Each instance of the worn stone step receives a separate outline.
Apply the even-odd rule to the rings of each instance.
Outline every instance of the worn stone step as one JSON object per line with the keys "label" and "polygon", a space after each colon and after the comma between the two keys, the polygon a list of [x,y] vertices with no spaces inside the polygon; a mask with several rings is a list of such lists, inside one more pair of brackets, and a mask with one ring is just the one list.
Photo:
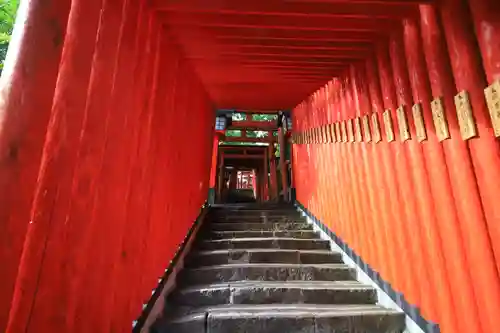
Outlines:
{"label": "worn stone step", "polygon": [[212,218],[210,221],[214,223],[287,223],[291,222],[300,223],[306,223],[306,219],[302,217],[288,217],[281,216],[277,217],[237,217],[228,219],[216,218]]}
{"label": "worn stone step", "polygon": [[269,231],[275,231],[298,230],[313,230],[312,224],[304,223],[211,223],[207,225],[208,230],[219,231],[252,231],[256,230]]}
{"label": "worn stone step", "polygon": [[312,230],[296,230],[274,231],[256,230],[251,231],[213,231],[207,234],[208,239],[216,239],[239,238],[247,238],[276,237],[297,238],[306,239],[315,239],[319,238],[319,234]]}
{"label": "worn stone step", "polygon": [[192,307],[225,304],[341,304],[376,304],[376,292],[372,287],[353,281],[329,282],[307,281],[291,281],[285,282],[267,281],[246,281],[244,282],[233,282],[212,284],[192,287],[179,290],[169,297],[169,303],[173,302],[177,306],[188,306]]}
{"label": "worn stone step", "polygon": [[280,249],[299,249],[310,250],[315,249],[330,250],[330,244],[329,240],[317,239],[280,238],[232,238],[230,239],[208,240],[199,243],[198,246],[200,249],[207,250],[230,249],[246,249],[257,248]]}
{"label": "worn stone step", "polygon": [[153,329],[152,333],[260,333],[402,333],[404,329],[404,315],[394,310],[385,309],[375,305],[297,305],[274,304],[270,305],[230,305],[214,306],[198,309],[192,313],[172,318],[166,317],[159,321]]}
{"label": "worn stone step", "polygon": [[224,250],[202,251],[194,252],[187,257],[186,262],[186,267],[198,267],[214,265],[218,265],[242,263],[277,263],[300,264],[323,264],[342,263],[342,255],[336,252],[321,250],[309,250],[269,249],[226,249]]}
{"label": "worn stone step", "polygon": [[272,263],[262,264],[253,264],[231,264],[185,269],[179,275],[178,283],[187,285],[208,284],[218,282],[243,281],[253,280],[272,281],[281,281],[302,280],[333,281],[354,280],[355,274],[355,270],[343,264],[285,264],[281,263],[277,264]]}

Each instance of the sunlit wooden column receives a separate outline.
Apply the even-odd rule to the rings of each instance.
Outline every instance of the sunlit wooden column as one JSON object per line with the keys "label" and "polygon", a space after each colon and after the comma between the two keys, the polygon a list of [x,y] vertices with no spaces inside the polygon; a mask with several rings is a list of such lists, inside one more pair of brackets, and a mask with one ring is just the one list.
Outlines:
{"label": "sunlit wooden column", "polygon": [[0,331],[5,331],[21,254],[28,224],[30,220],[30,211],[33,198],[52,105],[71,1],[67,0],[49,1],[34,0],[21,2],[12,38],[0,82],[0,237],[0,260],[2,267],[0,290]]}
{"label": "sunlit wooden column", "polygon": [[[66,219],[72,190],[72,178],[77,156],[81,130],[84,117],[92,61],[102,0],[93,0],[89,1],[74,1],[72,4],[55,93],[46,141],[34,201],[30,227],[28,231],[19,272],[17,287],[19,291],[14,308],[11,314],[11,324],[8,330],[29,329],[33,327],[53,331],[63,331],[68,330],[65,311],[60,310],[67,307],[70,293],[69,287],[72,277],[70,266],[64,264],[71,250],[67,245],[72,244],[71,237],[82,237],[75,234],[73,226],[66,223]],[[28,315],[31,315],[28,326],[21,326]],[[35,297],[38,293],[45,295],[40,300]],[[51,320],[59,317],[59,320]]]}

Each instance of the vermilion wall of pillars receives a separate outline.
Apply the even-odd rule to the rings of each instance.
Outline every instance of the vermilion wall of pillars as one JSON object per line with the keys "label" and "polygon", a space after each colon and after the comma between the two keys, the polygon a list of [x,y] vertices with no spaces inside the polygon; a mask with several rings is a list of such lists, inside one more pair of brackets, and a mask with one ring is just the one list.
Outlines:
{"label": "vermilion wall of pillars", "polygon": [[298,200],[321,219],[413,304],[419,307],[426,318],[439,323],[442,332],[495,332],[495,314],[500,313],[499,236],[500,218],[498,200],[500,189],[500,157],[496,114],[490,115],[488,108],[500,108],[500,92],[498,81],[500,71],[499,32],[500,13],[497,2],[492,0],[446,0],[437,8],[427,5],[420,6],[420,17],[402,21],[402,27],[387,40],[379,43],[372,57],[345,70],[343,75],[331,81],[298,106],[293,112],[294,143],[293,156],[294,177]]}
{"label": "vermilion wall of pillars", "polygon": [[19,14],[26,19],[25,26],[16,27],[1,83],[2,102],[0,106],[0,260],[2,267],[0,290],[0,332],[127,332],[138,315],[187,232],[207,197],[213,146],[213,110],[204,88],[166,30],[142,0],[99,0],[51,1],[23,1]]}

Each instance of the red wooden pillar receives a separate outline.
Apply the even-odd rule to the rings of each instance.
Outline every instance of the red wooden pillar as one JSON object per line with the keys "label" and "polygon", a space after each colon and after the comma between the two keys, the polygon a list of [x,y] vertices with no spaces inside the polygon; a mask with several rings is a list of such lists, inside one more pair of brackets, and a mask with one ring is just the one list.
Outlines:
{"label": "red wooden pillar", "polygon": [[256,200],[257,202],[259,198],[258,197],[257,184],[256,177],[256,172],[254,168],[251,172],[251,176],[250,176],[252,184],[253,192]]}
{"label": "red wooden pillar", "polygon": [[70,302],[66,311],[75,332],[83,332],[91,330],[102,332],[107,331],[111,318],[102,313],[111,313],[107,302],[95,297],[107,289],[108,280],[96,277],[98,275],[111,276],[109,269],[113,267],[112,261],[108,260],[109,250],[107,246],[112,247],[117,244],[107,237],[114,228],[121,228],[114,219],[102,214],[102,204],[106,204],[108,198],[103,190],[112,185],[105,182],[112,180],[101,176],[103,170],[108,170],[105,150],[110,141],[110,129],[120,123],[120,119],[110,119],[116,111],[111,106],[114,89],[118,49],[113,41],[119,40],[125,2],[119,3],[109,0],[105,0],[101,14],[95,53],[87,101],[85,122],[81,133],[78,163],[74,176],[71,208],[66,222],[73,224],[78,228],[81,237],[71,245],[77,248],[72,259],[71,268],[73,273]]}
{"label": "red wooden pillar", "polygon": [[[483,115],[478,118],[478,122],[490,120],[493,124],[494,134],[497,137],[496,142],[496,153],[491,152],[490,160],[485,160],[485,167],[489,167],[485,176],[479,174],[479,178],[486,182],[484,178],[492,176],[497,178],[498,174],[498,170],[488,170],[492,168],[498,168],[499,152],[498,148],[500,133],[500,115],[498,111],[500,88],[500,2],[492,0],[469,0],[482,57],[482,62],[485,72],[488,86],[490,85],[486,91],[486,95],[489,99],[490,119]],[[492,243],[497,265],[497,268],[500,272],[500,217],[499,208],[494,203],[494,197],[491,196],[497,193],[500,187],[498,178],[494,180],[488,191],[485,187],[485,183],[482,187],[483,195],[483,202],[486,201],[485,210],[488,221],[489,232]],[[492,136],[487,122],[486,124],[477,124],[483,136]],[[478,91],[481,87],[475,87]],[[491,150],[495,147],[489,147]]]}
{"label": "red wooden pillar", "polygon": [[[112,290],[112,302],[111,331],[123,331],[130,328],[131,319],[137,317],[137,310],[132,312],[130,303],[141,302],[138,300],[130,301],[136,294],[141,292],[139,282],[133,272],[140,267],[137,263],[135,257],[141,233],[137,231],[137,220],[131,217],[131,200],[137,200],[136,196],[140,189],[137,183],[138,178],[136,170],[139,166],[145,168],[144,161],[138,162],[137,152],[141,150],[141,145],[144,139],[143,124],[147,122],[144,109],[137,106],[144,104],[137,100],[143,96],[142,81],[141,73],[146,72],[144,67],[147,62],[146,52],[148,40],[147,36],[149,21],[142,1],[131,1],[127,16],[132,15],[131,19],[134,29],[132,33],[124,36],[131,45],[127,49],[125,45],[120,50],[119,56],[123,55],[123,51],[130,54],[129,69],[125,66],[124,70],[128,73],[127,89],[116,97],[121,98],[127,96],[123,101],[123,112],[127,114],[124,133],[127,137],[124,142],[128,154],[124,172],[126,176],[123,186],[123,197],[119,216],[116,220],[121,221],[121,225],[117,225],[117,233],[122,233],[121,238],[117,239],[118,243],[113,272],[110,281],[115,286]],[[147,216],[141,216],[141,221],[147,220]],[[128,286],[133,285],[138,286],[132,290]]]}
{"label": "red wooden pillar", "polygon": [[269,199],[269,166],[268,151],[269,150],[265,149],[262,152],[262,159],[263,167],[262,171],[263,183],[263,195],[264,201],[270,200]]}
{"label": "red wooden pillar", "polygon": [[217,166],[218,157],[219,143],[219,137],[217,133],[213,136],[212,155],[212,161],[210,175],[209,187],[211,188],[215,188],[216,184]]}
{"label": "red wooden pillar", "polygon": [[471,11],[477,37],[482,56],[483,64],[486,74],[488,84],[491,84],[500,79],[500,2],[493,0],[468,0]]}
{"label": "red wooden pillar", "polygon": [[[154,171],[158,163],[160,163],[160,157],[158,153],[160,143],[155,136],[155,126],[160,120],[163,115],[159,115],[165,110],[155,108],[155,100],[161,96],[157,91],[158,82],[162,74],[159,73],[159,69],[161,38],[160,32],[162,31],[161,26],[153,16],[152,18],[151,37],[148,50],[149,56],[149,76],[148,80],[149,84],[145,89],[146,97],[146,106],[150,115],[147,142],[148,148],[146,152],[145,167],[145,179],[146,187],[144,191],[145,198],[142,213],[142,215],[145,221],[142,225],[144,230],[141,249],[137,255],[140,265],[136,266],[136,270],[140,272],[138,280],[142,294],[139,296],[141,301],[145,302],[150,296],[149,291],[156,287],[158,274],[155,270],[154,264],[152,260],[155,247],[154,239],[155,231],[155,220],[151,213],[151,207],[155,193],[153,192],[156,179]],[[142,305],[136,305],[136,313],[142,312]],[[193,175],[193,179],[196,179],[196,175]]]}
{"label": "red wooden pillar", "polygon": [[[386,133],[384,129],[383,119],[384,105],[379,78],[379,71],[375,59],[369,59],[366,64],[367,66],[367,76],[373,113],[371,117],[373,149],[372,153],[376,156],[376,160],[380,161],[374,171],[379,173],[378,180],[378,184],[379,188],[386,188],[386,192],[380,195],[382,219],[381,224],[383,232],[381,233],[382,239],[382,243],[388,245],[383,247],[384,266],[381,266],[381,272],[396,290],[406,290],[404,285],[408,282],[401,277],[402,270],[398,269],[401,265],[398,259],[399,251],[396,245],[397,244],[392,223],[402,215],[399,190],[397,186],[396,169],[390,143],[388,142]],[[387,80],[393,80],[390,76]]]}
{"label": "red wooden pillar", "polygon": [[[148,249],[146,254],[142,254],[143,258],[147,258],[148,268],[148,273],[142,276],[148,278],[144,284],[152,289],[158,282],[157,278],[164,274],[164,270],[168,265],[171,256],[169,252],[169,226],[167,196],[171,181],[168,173],[169,149],[170,141],[174,133],[170,127],[171,120],[165,111],[168,107],[167,103],[177,63],[177,59],[173,54],[169,39],[163,34],[159,34],[160,39],[154,72],[155,78],[154,93],[151,97],[154,110],[151,137],[154,143],[154,152],[155,160],[153,168],[153,181],[150,208],[150,215],[151,223],[147,238]],[[130,317],[123,317],[121,331],[129,329]],[[127,181],[124,193],[129,187]],[[115,309],[121,304],[114,304]],[[114,275],[118,278],[116,270]],[[121,243],[119,247],[121,252]]]}
{"label": "red wooden pillar", "polygon": [[70,7],[70,0],[51,1],[34,0],[21,2],[15,28],[0,82],[0,93],[2,97],[0,104],[0,203],[0,245],[0,261],[2,265],[2,282],[0,286],[0,331],[5,331],[21,254],[28,224],[45,137],[52,106],[56,81]]}
{"label": "red wooden pillar", "polygon": [[[499,288],[500,284],[498,270],[500,254],[500,231],[498,224],[500,213],[500,207],[498,203],[498,193],[500,193],[500,162],[499,143],[494,136],[485,101],[483,89],[487,85],[480,62],[480,57],[472,27],[471,17],[466,4],[460,0],[447,0],[442,2],[441,12],[449,53],[457,91],[468,93],[477,132],[477,137],[470,138],[466,136],[462,137],[468,144],[474,168],[482,205],[487,224],[469,222],[462,225],[468,229],[463,229],[463,240],[468,259],[469,267],[476,267],[481,273],[481,283],[475,278],[475,293],[480,312],[481,323],[484,331],[490,331],[495,330],[494,326],[496,313],[500,313]],[[455,100],[465,100],[455,96]],[[497,254],[496,261],[493,254]]]}
{"label": "red wooden pillar", "polygon": [[372,176],[373,163],[367,147],[367,138],[371,138],[371,133],[362,133],[363,121],[363,117],[368,114],[370,108],[369,101],[369,93],[367,85],[364,64],[358,64],[356,67],[351,65],[350,73],[354,103],[355,118],[354,127],[356,161],[359,165],[358,172],[360,176],[360,198],[362,202],[362,217],[360,222],[364,231],[363,236],[363,241],[366,245],[367,250],[363,255],[363,259],[378,270],[380,258],[377,243],[379,242],[375,236],[375,226],[378,222],[378,205],[375,204],[376,199],[374,191],[377,187],[373,183],[373,174]]}
{"label": "red wooden pillar", "polygon": [[[447,0],[442,2],[441,13],[447,41],[456,88],[459,93],[464,91],[468,93],[477,132],[477,136],[463,138],[468,144],[473,163],[487,225],[479,227],[479,234],[474,235],[474,239],[463,239],[467,242],[475,242],[477,250],[482,252],[483,257],[479,260],[488,266],[492,265],[490,253],[492,248],[496,256],[497,270],[500,265],[500,230],[499,226],[500,208],[498,204],[498,193],[500,193],[500,142],[495,139],[483,91],[486,86],[486,82],[476,38],[473,31],[473,25],[467,4],[461,0]],[[487,43],[494,43],[495,39],[493,39]],[[481,237],[481,244],[479,241],[477,237]]]}
{"label": "red wooden pillar", "polygon": [[[68,330],[65,311],[70,293],[69,286],[72,276],[69,265],[64,265],[67,253],[72,251],[72,247],[67,248],[68,244],[72,244],[71,237],[80,236],[74,234],[72,226],[65,223],[71,192],[72,177],[77,155],[81,129],[85,111],[85,107],[100,10],[102,1],[77,1],[73,2],[69,19],[68,28],[63,50],[61,66],[57,82],[49,127],[33,206],[32,221],[28,232],[20,269],[20,274],[17,287],[24,292],[18,296],[14,305],[9,331],[30,330],[26,322],[31,311],[30,325],[48,330],[61,331]],[[44,295],[40,300],[35,295]],[[47,275],[50,274],[50,282]]]}
{"label": "red wooden pillar", "polygon": [[[276,157],[275,159],[274,150],[274,144],[270,143],[268,147],[268,154],[270,161],[270,188],[271,198],[272,200],[276,200],[278,198],[279,192],[277,180]],[[270,132],[270,135],[272,135],[272,132]]]}
{"label": "red wooden pillar", "polygon": [[420,249],[425,255],[425,267],[436,267],[428,273],[433,288],[429,289],[431,294],[439,293],[441,297],[435,301],[439,311],[435,311],[433,320],[438,321],[443,332],[457,332],[457,319],[452,294],[452,285],[451,280],[455,278],[452,274],[448,274],[443,252],[442,239],[457,236],[456,229],[451,233],[444,234],[441,238],[438,224],[450,224],[457,225],[457,215],[445,158],[442,148],[432,127],[431,94],[428,75],[422,45],[422,38],[417,23],[413,20],[405,20],[404,25],[405,56],[408,61],[408,72],[413,73],[409,77],[412,87],[414,107],[412,111],[413,115],[411,123],[413,127],[419,126],[415,120],[419,119],[418,114],[422,117],[425,136],[420,138],[417,134],[418,128],[412,128],[413,140],[421,143],[425,158],[426,166],[430,181],[421,191],[431,193],[434,204],[435,214],[429,215],[419,221],[423,230],[420,233],[421,240]]}
{"label": "red wooden pillar", "polygon": [[287,201],[289,188],[288,190],[287,168],[286,165],[286,142],[284,133],[284,129],[280,127],[278,130],[278,143],[280,147],[280,155],[279,164],[281,180],[283,196],[285,201]]}
{"label": "red wooden pillar", "polygon": [[[403,38],[400,33],[395,33],[391,39],[390,52],[397,98],[397,102],[399,106],[399,113],[393,118],[395,131],[399,132],[396,138],[405,146],[406,158],[410,173],[403,178],[413,180],[402,186],[407,205],[407,216],[410,223],[402,226],[402,230],[406,233],[409,246],[409,250],[412,260],[411,264],[413,272],[419,272],[423,278],[416,284],[420,298],[423,314],[432,320],[436,320],[436,310],[434,306],[432,276],[428,276],[429,270],[424,269],[429,266],[428,256],[434,255],[427,253],[428,249],[422,236],[427,232],[422,227],[422,221],[433,221],[435,217],[435,211],[431,194],[425,156],[422,150],[422,145],[416,140],[404,138],[401,130],[406,130],[410,137],[415,138],[416,134],[412,113],[413,100]],[[433,163],[429,163],[428,167],[433,167]]]}
{"label": "red wooden pillar", "polygon": [[443,251],[446,256],[444,261],[448,272],[448,281],[453,289],[462,288],[461,298],[454,298],[456,313],[468,313],[469,315],[460,319],[465,331],[475,332],[479,331],[478,310],[472,289],[474,285],[467,262],[466,249],[462,240],[461,225],[484,223],[473,169],[466,143],[461,139],[456,116],[453,96],[456,92],[443,33],[437,12],[432,6],[421,6],[421,16],[422,38],[432,91],[434,98],[441,98],[449,127],[450,138],[441,142],[445,151],[451,188],[458,213],[456,221],[451,214],[443,213],[446,219],[440,219],[438,224]]}

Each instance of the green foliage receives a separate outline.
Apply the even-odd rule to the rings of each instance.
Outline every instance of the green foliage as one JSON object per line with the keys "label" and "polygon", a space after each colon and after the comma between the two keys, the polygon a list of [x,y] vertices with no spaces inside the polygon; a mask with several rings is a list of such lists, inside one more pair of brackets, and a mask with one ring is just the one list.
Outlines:
{"label": "green foliage", "polygon": [[275,114],[253,114],[252,120],[255,121],[273,121],[277,120],[277,117],[279,117]]}
{"label": "green foliage", "polygon": [[13,29],[16,15],[19,4],[19,0],[0,0],[0,62],[0,70],[3,66],[9,44]]}
{"label": "green foliage", "polygon": [[226,137],[241,137],[241,134],[242,136],[241,130],[226,130],[226,134],[225,132]]}

